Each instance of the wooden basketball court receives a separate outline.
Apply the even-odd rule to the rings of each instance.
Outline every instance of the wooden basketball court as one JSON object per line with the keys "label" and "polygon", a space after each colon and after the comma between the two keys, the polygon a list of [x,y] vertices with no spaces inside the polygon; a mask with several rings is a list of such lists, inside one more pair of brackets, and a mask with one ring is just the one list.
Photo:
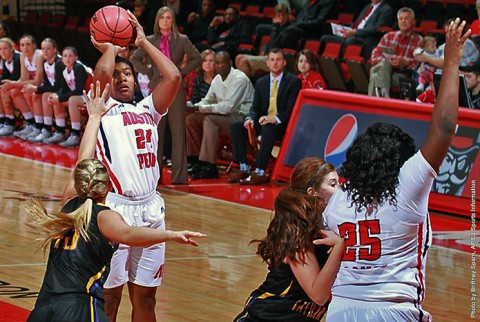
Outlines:
{"label": "wooden basketball court", "polygon": [[[157,320],[165,322],[192,321],[230,321],[241,311],[243,303],[251,291],[263,281],[267,267],[255,253],[255,247],[247,245],[251,239],[261,237],[265,234],[271,211],[253,206],[252,199],[261,204],[272,205],[272,197],[280,187],[273,184],[258,188],[241,187],[217,181],[198,183],[194,182],[186,186],[165,186],[159,189],[166,200],[167,210],[167,227],[171,229],[188,229],[201,231],[207,234],[208,238],[200,241],[201,246],[197,248],[171,243],[167,244],[167,259],[163,284],[157,291]],[[25,215],[22,210],[24,202],[32,195],[40,195],[49,207],[59,209],[59,198],[70,172],[68,167],[45,163],[40,160],[57,160],[56,164],[63,163],[54,149],[41,149],[31,148],[26,152],[15,152],[16,156],[6,155],[0,140],[0,321],[24,321],[35,302],[35,296],[41,285],[45,268],[44,255],[37,251],[39,243],[35,242],[35,234],[24,225]],[[423,307],[432,314],[435,322],[467,321],[471,319],[472,305],[479,305],[471,299],[475,292],[475,268],[471,269],[474,250],[470,248],[471,226],[471,220],[436,214],[432,225],[435,231],[434,245],[430,251],[427,272],[427,296]],[[130,304],[125,291],[118,321],[130,321]],[[69,150],[66,157],[74,160],[77,156]],[[476,311],[476,318],[480,317],[480,311]]]}

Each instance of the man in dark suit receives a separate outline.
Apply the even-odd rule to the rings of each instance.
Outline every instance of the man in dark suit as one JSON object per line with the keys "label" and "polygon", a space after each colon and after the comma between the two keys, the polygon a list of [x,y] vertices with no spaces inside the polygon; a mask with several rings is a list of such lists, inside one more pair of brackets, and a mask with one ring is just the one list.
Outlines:
{"label": "man in dark suit", "polygon": [[216,16],[210,23],[207,33],[207,40],[212,49],[216,51],[227,51],[232,59],[234,59],[236,55],[238,46],[242,43],[251,43],[251,35],[250,28],[246,21],[240,17],[239,11],[236,8],[230,7],[226,9],[224,16]]}
{"label": "man in dark suit", "polygon": [[371,3],[365,6],[360,13],[351,29],[345,30],[341,36],[335,35],[325,35],[321,37],[321,48],[324,48],[328,42],[336,42],[346,46],[351,44],[362,45],[363,49],[362,53],[366,60],[368,60],[373,49],[378,43],[383,34],[379,29],[381,27],[392,27],[394,22],[395,16],[394,10],[392,8],[387,2],[386,0],[371,0]]}
{"label": "man in dark suit", "polygon": [[[275,140],[282,139],[285,132],[298,94],[301,88],[301,83],[297,76],[285,71],[286,61],[283,52],[277,48],[269,50],[267,61],[270,73],[257,80],[255,87],[255,91],[253,103],[248,114],[243,121],[234,122],[230,127],[232,139],[234,160],[239,163],[240,169],[231,174],[228,180],[231,183],[241,182],[239,184],[259,184],[266,183],[269,179],[265,171]],[[247,163],[247,154],[246,147],[248,139],[248,127],[253,127],[256,133],[262,137],[261,144],[255,159],[256,170],[251,172]]]}

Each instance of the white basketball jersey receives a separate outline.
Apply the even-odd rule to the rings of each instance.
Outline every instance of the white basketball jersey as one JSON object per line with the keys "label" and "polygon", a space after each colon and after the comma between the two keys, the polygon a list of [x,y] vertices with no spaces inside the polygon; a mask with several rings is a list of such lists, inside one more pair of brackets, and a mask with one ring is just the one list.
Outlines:
{"label": "white basketball jersey", "polygon": [[74,69],[73,69],[69,71],[68,68],[65,68],[62,73],[65,81],[70,90],[73,91],[76,89],[75,76]]}
{"label": "white basketball jersey", "polygon": [[325,222],[328,228],[345,238],[346,249],[337,278],[332,289],[332,295],[341,297],[367,301],[377,301],[410,302],[419,304],[423,301],[425,284],[425,267],[426,253],[431,244],[431,232],[428,211],[428,196],[436,174],[419,151],[402,166],[399,175],[399,184],[397,190],[397,206],[392,206],[387,203],[379,207],[377,212],[367,215],[365,211],[356,213],[346,192],[340,188],[331,198],[324,212]]}
{"label": "white basketball jersey", "polygon": [[55,85],[55,66],[56,60],[54,60],[52,64],[49,64],[48,61],[44,61],[43,65],[44,69],[44,72],[47,77],[48,80],[51,86]]}
{"label": "white basketball jersey", "polygon": [[115,193],[130,197],[138,197],[145,196],[156,190],[157,184],[160,176],[157,159],[158,137],[157,126],[162,116],[155,110],[151,94],[135,105],[119,102],[111,98],[106,103],[115,102],[119,105],[112,108],[102,119],[97,141],[97,158],[105,164],[109,172]]}
{"label": "white basketball jersey", "polygon": [[34,79],[36,74],[37,68],[36,64],[37,56],[37,55],[41,55],[41,50],[38,50],[38,49],[34,51],[34,54],[31,62],[30,60],[29,62],[28,57],[25,56],[24,62],[25,66],[28,71],[29,75],[29,79]]}

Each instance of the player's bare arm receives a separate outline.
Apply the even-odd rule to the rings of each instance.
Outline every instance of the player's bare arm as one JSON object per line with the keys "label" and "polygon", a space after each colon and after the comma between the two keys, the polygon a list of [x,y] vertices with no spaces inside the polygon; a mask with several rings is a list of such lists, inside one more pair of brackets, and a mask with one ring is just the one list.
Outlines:
{"label": "player's bare arm", "polygon": [[466,23],[458,18],[449,25],[445,34],[446,38],[445,45],[445,56],[441,82],[437,100],[432,113],[432,117],[426,139],[421,148],[422,154],[435,171],[438,170],[446,154],[454,136],[458,115],[459,66],[461,59],[463,46],[466,40],[470,35],[470,29],[463,33]]}
{"label": "player's bare arm", "polygon": [[[77,164],[82,160],[94,157],[96,142],[102,116],[107,112],[109,108],[105,106],[105,99],[109,90],[109,84],[106,85],[102,93],[100,95],[100,83],[98,80],[95,85],[91,84],[90,89],[92,97],[91,99],[84,90],[84,94],[86,98],[89,117],[79,149],[78,154]],[[62,197],[62,206],[64,206],[68,201],[77,196],[77,193],[74,184],[73,171],[65,187]]]}

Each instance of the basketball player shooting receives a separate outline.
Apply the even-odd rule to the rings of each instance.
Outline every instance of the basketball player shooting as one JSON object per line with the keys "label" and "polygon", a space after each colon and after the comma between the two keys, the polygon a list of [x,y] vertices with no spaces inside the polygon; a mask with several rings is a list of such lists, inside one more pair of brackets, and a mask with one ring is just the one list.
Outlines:
{"label": "basketball player shooting", "polygon": [[[92,44],[103,53],[94,70],[94,79],[100,81],[102,89],[110,83],[109,99],[105,103],[110,106],[111,102],[118,103],[102,118],[96,150],[97,157],[106,165],[113,184],[113,190],[107,196],[106,205],[119,212],[127,223],[131,225],[161,229],[165,229],[165,205],[163,199],[156,189],[160,175],[157,159],[158,136],[157,127],[160,120],[166,113],[173,100],[181,81],[181,76],[176,66],[157,48],[148,41],[142,28],[133,14],[129,12],[130,19],[136,30],[135,46],[143,48],[163,78],[148,96],[139,102],[133,102],[136,83],[134,67],[130,61],[116,55],[125,48],[107,42],[101,43],[92,38]],[[111,322],[115,322],[122,295],[123,286],[127,283],[132,306],[132,321],[155,321],[156,291],[162,280],[165,251],[165,243],[147,247],[132,247],[121,244],[113,256],[111,263],[111,271],[105,284],[105,310]]]}

